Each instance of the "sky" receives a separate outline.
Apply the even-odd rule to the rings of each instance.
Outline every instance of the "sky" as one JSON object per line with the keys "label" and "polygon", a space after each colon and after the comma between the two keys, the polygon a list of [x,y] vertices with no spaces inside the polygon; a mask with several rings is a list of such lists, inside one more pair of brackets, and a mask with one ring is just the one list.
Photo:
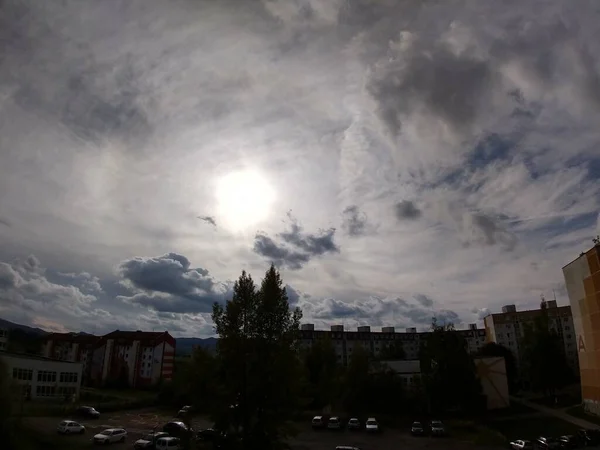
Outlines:
{"label": "sky", "polygon": [[259,283],[271,262],[280,269],[291,304],[303,309],[303,322],[322,328],[341,323],[350,329],[360,325],[428,328],[433,316],[462,328],[509,303],[522,309],[538,307],[541,295],[568,305],[561,268],[589,248],[600,227],[600,9],[597,1],[319,0],[3,0],[0,9],[0,318],[55,331],[169,330],[174,336],[212,336],[211,304],[228,300],[234,282],[245,269]]}

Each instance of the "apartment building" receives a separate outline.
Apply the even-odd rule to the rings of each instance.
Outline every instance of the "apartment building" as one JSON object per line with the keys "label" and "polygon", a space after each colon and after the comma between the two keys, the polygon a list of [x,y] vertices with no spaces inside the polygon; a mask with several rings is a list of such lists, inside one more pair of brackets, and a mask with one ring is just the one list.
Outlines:
{"label": "apartment building", "polygon": [[6,351],[8,348],[8,337],[9,333],[8,329],[0,328],[0,351]]}
{"label": "apartment building", "polygon": [[[343,325],[332,325],[330,330],[315,330],[314,324],[302,324],[301,329],[301,346],[308,349],[318,339],[330,339],[336,351],[336,355],[339,363],[347,365],[355,348],[359,346],[366,349],[376,357],[380,356],[386,347],[401,341],[406,360],[415,360],[419,358],[421,344],[430,332],[417,332],[416,328],[407,328],[405,332],[397,332],[394,327],[382,327],[380,331],[371,331],[371,326],[359,326],[356,331],[345,331]],[[476,324],[470,324],[468,329],[455,331],[465,338],[470,353],[477,353],[486,342],[485,330],[477,328]]]}
{"label": "apartment building", "polygon": [[582,396],[585,409],[590,413],[600,415],[600,243],[596,241],[594,246],[563,268],[563,273],[571,307],[575,332],[576,347],[579,359]]}
{"label": "apartment building", "polygon": [[543,313],[547,314],[549,321],[549,328],[557,333],[562,340],[568,364],[576,371],[579,370],[579,362],[576,347],[576,335],[570,306],[557,306],[556,300],[546,301],[542,299],[540,309],[517,311],[516,305],[507,305],[502,308],[502,312],[490,314],[484,318],[485,332],[488,341],[497,343],[511,350],[518,365],[520,358],[520,352],[521,340],[526,326],[532,326],[537,318],[541,317]]}
{"label": "apartment building", "polygon": [[122,331],[118,330],[103,336],[96,336],[76,334],[53,334],[48,337],[45,346],[45,356],[52,356],[64,361],[76,361],[81,362],[84,369],[86,384],[98,386],[114,383],[124,384],[133,387],[139,387],[155,385],[162,380],[171,382],[173,375],[173,366],[175,350],[175,339],[167,332]]}
{"label": "apartment building", "polygon": [[24,399],[62,399],[74,400],[79,397],[82,377],[82,363],[62,361],[44,357],[6,352],[1,352],[0,357],[7,367],[8,373],[16,385],[20,387],[20,391],[12,391],[16,395],[22,395]]}

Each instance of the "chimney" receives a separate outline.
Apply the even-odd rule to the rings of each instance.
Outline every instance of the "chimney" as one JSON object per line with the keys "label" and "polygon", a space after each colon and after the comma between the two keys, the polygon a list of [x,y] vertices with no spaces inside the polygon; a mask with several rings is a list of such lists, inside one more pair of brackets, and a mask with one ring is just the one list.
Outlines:
{"label": "chimney", "polygon": [[469,324],[469,329],[472,330],[477,330],[477,324],[475,323],[471,323],[473,324]]}
{"label": "chimney", "polygon": [[344,326],[342,325],[331,325],[331,331],[334,332],[343,332],[344,330]]}
{"label": "chimney", "polygon": [[302,324],[301,326],[301,330],[304,331],[314,331],[314,324]]}
{"label": "chimney", "polygon": [[359,326],[357,329],[358,332],[370,332],[370,326]]}
{"label": "chimney", "polygon": [[389,326],[387,327],[382,327],[382,332],[385,333],[395,333],[395,327],[391,327]]}
{"label": "chimney", "polygon": [[416,327],[409,327],[411,328],[406,328],[406,333],[416,333],[417,331]]}
{"label": "chimney", "polygon": [[502,313],[512,313],[516,312],[516,306],[513,304],[509,305],[506,305],[502,307]]}

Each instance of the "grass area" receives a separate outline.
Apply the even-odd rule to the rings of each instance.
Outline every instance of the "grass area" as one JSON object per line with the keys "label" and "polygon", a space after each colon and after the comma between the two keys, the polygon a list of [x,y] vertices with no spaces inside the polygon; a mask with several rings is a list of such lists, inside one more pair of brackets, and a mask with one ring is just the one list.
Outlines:
{"label": "grass area", "polygon": [[87,398],[85,397],[93,398],[113,400],[117,399],[122,400],[145,400],[152,399],[157,397],[157,392],[144,390],[128,389],[107,389],[81,388],[81,398]]}
{"label": "grass area", "polygon": [[499,432],[509,440],[520,439],[533,440],[540,436],[552,436],[557,437],[563,435],[576,433],[579,428],[575,425],[558,418],[557,417],[533,417],[525,419],[501,420],[494,422],[490,422],[489,427]]}
{"label": "grass area", "polygon": [[574,417],[582,419],[600,426],[600,417],[589,414],[585,412],[583,405],[578,405],[573,407],[566,410],[566,413]]}

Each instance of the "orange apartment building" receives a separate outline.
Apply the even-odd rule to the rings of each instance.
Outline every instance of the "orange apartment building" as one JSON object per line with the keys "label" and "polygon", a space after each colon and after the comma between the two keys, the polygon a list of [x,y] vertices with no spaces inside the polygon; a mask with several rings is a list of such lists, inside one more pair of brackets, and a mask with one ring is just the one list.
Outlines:
{"label": "orange apartment building", "polygon": [[161,380],[172,381],[175,349],[175,339],[167,332],[120,331],[118,330],[103,336],[84,335],[71,333],[53,333],[46,340],[44,351],[44,356],[66,361],[79,362],[83,363],[83,371],[82,376],[84,384],[94,386],[102,386],[115,382],[120,382],[134,388],[155,385]]}
{"label": "orange apartment building", "polygon": [[600,243],[596,243],[593,248],[583,253],[575,260],[563,267],[564,278],[572,310],[577,339],[577,349],[579,354],[582,397],[586,411],[593,414],[600,415],[600,260]]}

